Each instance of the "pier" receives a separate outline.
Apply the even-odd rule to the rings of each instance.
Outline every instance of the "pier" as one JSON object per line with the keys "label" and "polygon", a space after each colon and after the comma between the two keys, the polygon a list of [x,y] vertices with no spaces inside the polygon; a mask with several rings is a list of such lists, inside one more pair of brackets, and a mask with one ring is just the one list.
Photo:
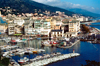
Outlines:
{"label": "pier", "polygon": [[70,48],[76,44],[79,44],[80,42],[80,40],[75,41],[74,44],[73,42],[71,46],[61,47],[63,46],[57,46],[60,48]]}
{"label": "pier", "polygon": [[55,62],[66,59],[78,56],[81,54],[77,53],[71,53],[69,54],[64,54],[58,55],[51,57],[40,60],[36,61],[33,61],[32,63],[25,65],[21,65],[24,66],[42,66]]}

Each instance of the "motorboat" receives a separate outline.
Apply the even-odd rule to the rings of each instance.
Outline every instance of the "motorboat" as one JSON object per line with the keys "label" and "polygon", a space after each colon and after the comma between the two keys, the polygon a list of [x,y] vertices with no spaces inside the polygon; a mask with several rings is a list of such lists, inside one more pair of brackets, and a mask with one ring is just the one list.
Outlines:
{"label": "motorboat", "polygon": [[12,39],[11,39],[10,43],[14,45],[17,44],[16,40]]}
{"label": "motorboat", "polygon": [[25,57],[23,58],[22,58],[19,60],[17,61],[21,64],[22,64],[30,60],[26,57]]}
{"label": "motorboat", "polygon": [[36,50],[31,51],[35,54],[39,53],[36,51],[38,50]]}

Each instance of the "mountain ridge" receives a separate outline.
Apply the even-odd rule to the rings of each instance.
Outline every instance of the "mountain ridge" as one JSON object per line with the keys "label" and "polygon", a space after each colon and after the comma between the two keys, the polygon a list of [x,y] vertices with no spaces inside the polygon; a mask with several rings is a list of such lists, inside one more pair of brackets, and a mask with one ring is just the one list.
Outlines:
{"label": "mountain ridge", "polygon": [[13,8],[13,9],[17,9],[19,12],[20,13],[35,13],[35,10],[33,9],[37,9],[37,10],[41,9],[42,11],[42,12],[46,10],[53,12],[59,11],[64,12],[66,12],[64,13],[70,16],[73,14],[76,14],[73,12],[71,12],[65,9],[57,8],[59,7],[54,7],[40,3],[30,0],[0,0],[1,2],[0,3],[0,7],[8,7],[6,6]]}
{"label": "mountain ridge", "polygon": [[76,13],[85,15],[95,17],[100,17],[100,14],[97,14],[83,9],[78,8],[74,8],[72,9],[68,9],[68,10]]}
{"label": "mountain ridge", "polygon": [[37,9],[39,11],[40,8],[42,13],[43,12],[46,10],[49,11],[54,12],[58,11],[65,12],[66,15],[71,16],[73,15],[71,14],[81,14],[85,16],[96,17],[100,17],[100,14],[96,14],[82,9],[67,9],[67,10],[62,8],[51,6],[40,3],[36,2],[32,0],[0,0],[0,7],[10,7],[17,10],[19,14],[20,13],[35,13],[35,9]]}

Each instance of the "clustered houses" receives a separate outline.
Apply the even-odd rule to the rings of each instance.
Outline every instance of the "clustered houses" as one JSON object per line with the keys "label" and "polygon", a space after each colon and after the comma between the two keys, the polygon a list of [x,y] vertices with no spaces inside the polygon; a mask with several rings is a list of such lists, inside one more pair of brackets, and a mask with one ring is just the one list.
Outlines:
{"label": "clustered houses", "polygon": [[8,35],[12,35],[19,34],[33,36],[37,36],[37,35],[41,36],[44,35],[42,36],[55,37],[68,37],[77,36],[80,31],[80,22],[79,18],[80,18],[79,16],[74,14],[72,17],[70,16],[65,15],[64,12],[56,11],[58,12],[51,14],[50,11],[48,15],[48,13],[46,10],[47,15],[42,14],[42,16],[38,16],[38,12],[36,16],[36,12],[35,14],[29,13],[31,14],[27,13],[26,12],[26,17],[24,13],[21,15],[17,15],[17,16],[13,14],[14,15],[9,14],[11,15],[4,16],[0,14],[3,20],[7,22],[6,29],[5,26],[2,28],[0,28],[0,32],[4,27],[6,31],[7,28],[8,30]]}
{"label": "clustered houses", "polygon": [[[34,35],[32,36],[41,35],[45,35],[51,37],[64,37],[62,36],[68,37],[77,36],[78,32],[80,32],[80,21],[73,19],[63,18],[65,19],[57,19],[54,17],[50,17],[48,18],[44,18],[46,19],[42,18],[34,20],[33,19],[25,20],[25,23],[21,24],[23,25],[20,25],[16,23],[8,24],[8,34],[11,35],[9,34],[21,33],[20,28],[21,30],[21,26],[22,27],[25,29],[23,30],[25,35]],[[19,26],[20,29],[18,29]]]}

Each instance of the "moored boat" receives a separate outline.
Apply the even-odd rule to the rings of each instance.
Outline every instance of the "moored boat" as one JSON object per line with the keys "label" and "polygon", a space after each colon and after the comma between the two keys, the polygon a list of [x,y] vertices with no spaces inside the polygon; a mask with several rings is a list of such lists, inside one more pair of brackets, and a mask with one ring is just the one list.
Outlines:
{"label": "moored boat", "polygon": [[22,59],[18,60],[18,63],[22,64],[30,60],[26,57],[23,57],[25,58],[20,58]]}
{"label": "moored boat", "polygon": [[17,44],[16,40],[11,39],[10,43],[14,45]]}

